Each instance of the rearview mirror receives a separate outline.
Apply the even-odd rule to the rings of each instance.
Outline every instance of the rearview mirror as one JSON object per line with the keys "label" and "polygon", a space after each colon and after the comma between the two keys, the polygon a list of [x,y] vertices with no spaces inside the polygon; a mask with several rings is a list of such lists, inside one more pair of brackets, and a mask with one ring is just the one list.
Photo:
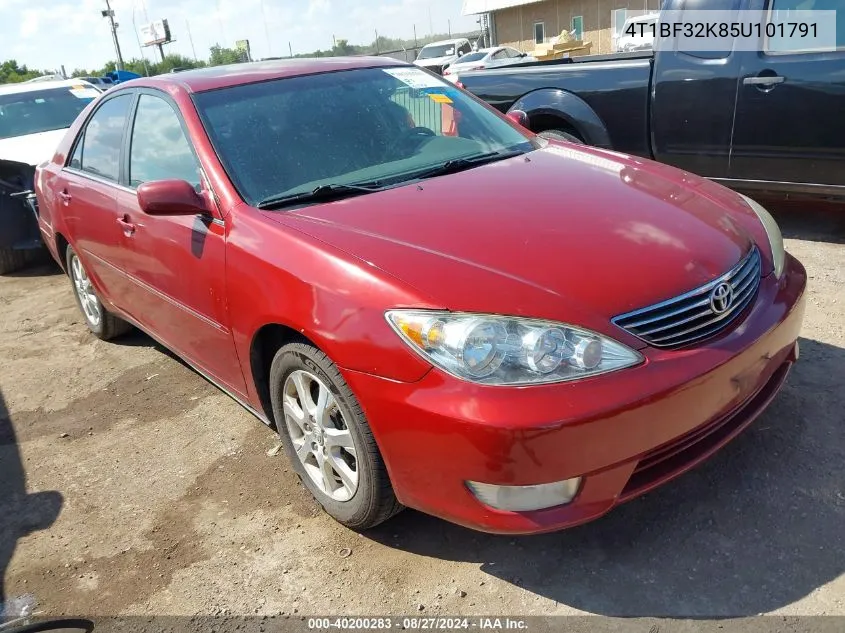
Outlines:
{"label": "rearview mirror", "polygon": [[209,210],[205,201],[196,191],[193,186],[184,180],[169,179],[165,180],[147,182],[140,185],[137,190],[138,203],[143,212],[152,216],[180,216],[187,215],[208,214]]}
{"label": "rearview mirror", "polygon": [[526,112],[519,110],[512,110],[506,114],[506,117],[524,128],[529,129],[529,118]]}

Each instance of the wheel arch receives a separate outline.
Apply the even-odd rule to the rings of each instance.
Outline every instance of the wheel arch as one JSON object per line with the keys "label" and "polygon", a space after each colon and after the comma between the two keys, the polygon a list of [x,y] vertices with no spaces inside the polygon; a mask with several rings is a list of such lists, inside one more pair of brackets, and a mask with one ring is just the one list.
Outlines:
{"label": "wheel arch", "polygon": [[[512,105],[509,111],[522,110],[529,116],[529,124],[532,131],[537,132],[553,129],[569,129],[591,146],[612,149],[609,133],[604,123],[592,107],[576,94],[556,88],[546,88],[533,91],[523,96]],[[553,122],[559,122],[560,128]]]}
{"label": "wheel arch", "polygon": [[275,422],[271,403],[269,379],[271,366],[276,353],[282,346],[295,342],[306,343],[325,353],[318,344],[300,330],[279,322],[271,322],[259,327],[254,333],[251,339],[249,353],[249,364],[252,383],[258,397],[262,411],[270,422],[275,426]]}

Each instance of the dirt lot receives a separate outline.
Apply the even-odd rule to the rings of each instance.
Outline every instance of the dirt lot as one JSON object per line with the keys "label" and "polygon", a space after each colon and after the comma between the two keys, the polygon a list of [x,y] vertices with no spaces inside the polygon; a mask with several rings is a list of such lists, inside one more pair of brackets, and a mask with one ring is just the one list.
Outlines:
{"label": "dirt lot", "polygon": [[784,614],[845,614],[845,222],[842,215],[807,216],[801,207],[780,214],[790,251],[804,262],[810,274],[809,300],[799,362],[780,396],[752,428],[703,466],[658,491],[620,508],[598,522],[562,533],[518,539],[482,535],[409,510],[365,537],[348,531],[320,513],[287,466],[285,456],[268,457],[275,436],[247,412],[141,334],[110,344],[89,337],[74,304],[68,280],[49,264],[0,281],[0,573],[7,598],[31,593],[49,614],[403,614],[570,614],[582,612],[626,616],[734,616],[773,612]]}

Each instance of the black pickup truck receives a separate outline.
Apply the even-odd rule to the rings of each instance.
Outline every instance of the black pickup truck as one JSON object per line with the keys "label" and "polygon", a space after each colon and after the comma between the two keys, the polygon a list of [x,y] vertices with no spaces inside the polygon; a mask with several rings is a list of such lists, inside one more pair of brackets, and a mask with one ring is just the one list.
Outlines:
{"label": "black pickup truck", "polygon": [[[755,51],[736,50],[723,52],[665,50],[657,45],[655,53],[581,57],[459,73],[459,84],[502,112],[521,110],[528,114],[528,127],[544,136],[561,137],[652,159],[703,175],[735,189],[803,197],[845,199],[845,0],[815,0],[814,9],[837,9],[837,51],[825,52],[794,50],[787,53],[767,51],[765,42]],[[663,10],[683,11],[687,2],[696,9],[742,9],[757,10],[807,8],[798,0],[666,0]]]}

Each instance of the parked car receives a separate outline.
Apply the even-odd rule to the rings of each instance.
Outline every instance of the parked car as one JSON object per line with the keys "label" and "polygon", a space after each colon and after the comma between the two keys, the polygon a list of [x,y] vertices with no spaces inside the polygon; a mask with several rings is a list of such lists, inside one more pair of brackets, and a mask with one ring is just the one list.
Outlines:
{"label": "parked car", "polygon": [[33,251],[43,248],[37,224],[33,180],[36,165],[50,158],[59,142],[76,117],[100,91],[90,84],[80,80],[53,80],[49,81],[13,84],[0,86],[0,274],[9,273],[23,266]]}
{"label": "parked car", "polygon": [[442,74],[444,68],[455,62],[463,56],[472,52],[472,47],[469,41],[463,37],[458,39],[447,40],[430,43],[421,49],[414,64],[420,67],[425,68],[438,74]]}
{"label": "parked car", "polygon": [[634,16],[625,20],[621,33],[616,44],[618,52],[649,51],[653,49],[655,29],[659,17],[659,13],[652,13],[638,16]]}
{"label": "parked car", "polygon": [[95,86],[102,91],[107,90],[115,85],[113,80],[108,77],[79,77],[79,79],[83,80]]}
{"label": "parked car", "polygon": [[533,57],[510,47],[490,47],[466,54],[443,70],[443,76],[454,83],[457,81],[458,73],[473,70],[479,70],[522,63],[538,61]]}
{"label": "parked car", "polygon": [[[36,177],[42,230],[53,255],[68,273],[86,324],[95,336],[108,340],[135,325],[169,348],[279,432],[297,475],[330,515],[353,529],[371,528],[406,505],[480,530],[515,533],[546,532],[586,521],[689,470],[743,430],[774,398],[798,354],[806,275],[800,263],[785,252],[777,224],[761,205],[709,181],[667,166],[599,149],[540,139],[439,77],[393,59],[356,57],[288,61],[212,68],[144,79],[110,90],[83,113]],[[409,88],[451,116],[456,125],[433,129],[412,124],[393,96]]]}
{"label": "parked car", "polygon": [[[656,160],[702,175],[746,193],[763,192],[785,196],[845,198],[845,129],[843,79],[845,55],[815,50],[782,50],[784,39],[769,39],[759,44],[767,50],[699,51],[663,50],[658,46],[653,54],[641,54],[583,57],[462,75],[459,80],[467,89],[501,111],[522,110],[528,114],[530,129],[549,137],[569,139]],[[845,46],[845,9],[838,12],[838,46]],[[717,0],[702,0],[695,9],[724,8]],[[676,12],[683,7],[680,0],[669,0],[662,8]],[[773,0],[772,11],[795,5],[781,6],[784,0]]]}

